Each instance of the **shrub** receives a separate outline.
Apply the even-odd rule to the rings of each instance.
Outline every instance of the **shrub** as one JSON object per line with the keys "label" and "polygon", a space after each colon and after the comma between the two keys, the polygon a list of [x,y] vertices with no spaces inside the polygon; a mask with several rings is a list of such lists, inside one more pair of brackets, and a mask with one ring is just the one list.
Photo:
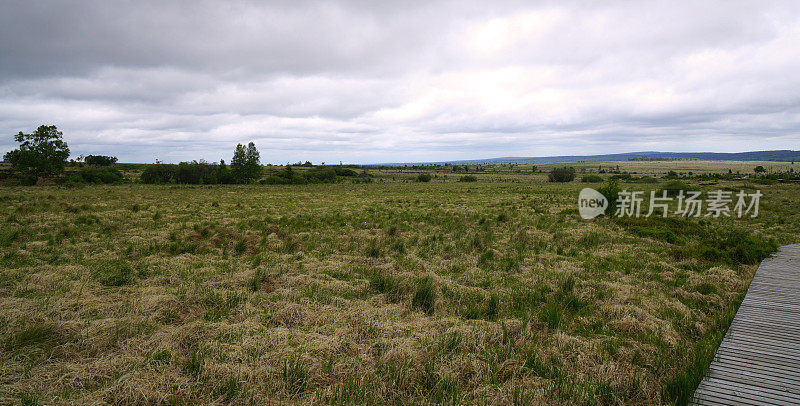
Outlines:
{"label": "shrub", "polygon": [[337,167],[332,168],[335,170],[337,176],[352,177],[357,177],[358,173],[352,169]]}
{"label": "shrub", "polygon": [[720,260],[734,264],[757,264],[777,250],[778,245],[775,241],[763,239],[744,230],[738,229],[734,229],[719,234],[717,239],[714,244],[705,251],[706,258],[710,260]]}
{"label": "shrub", "polygon": [[110,166],[117,162],[117,157],[100,155],[88,155],[84,158],[84,162],[88,165],[95,166]]}
{"label": "shrub", "polygon": [[298,173],[293,169],[291,165],[287,165],[281,170],[269,176],[259,183],[266,184],[304,184],[308,182],[306,177]]}
{"label": "shrub", "polygon": [[149,165],[145,168],[140,177],[142,182],[146,184],[161,184],[170,183],[175,180],[177,169],[176,165],[156,163],[157,164]]}
{"label": "shrub", "polygon": [[573,180],[575,176],[575,172],[574,168],[562,167],[564,168],[555,168],[549,173],[548,180],[551,182],[569,182]]}
{"label": "shrub", "polygon": [[308,179],[309,183],[334,183],[337,178],[337,171],[333,168],[327,167],[322,168],[318,168],[312,169],[305,173],[305,177]]}
{"label": "shrub", "polygon": [[211,164],[201,160],[201,161],[182,162],[176,167],[175,178],[176,183],[185,184],[215,184],[220,183],[219,180],[220,167],[215,164]]}
{"label": "shrub", "polygon": [[422,173],[418,175],[416,179],[417,182],[430,182],[432,178],[430,174],[424,173]]}
{"label": "shrub", "polygon": [[773,239],[766,239],[742,229],[732,229],[720,230],[694,227],[682,232],[683,235],[691,235],[694,244],[686,246],[676,246],[670,251],[676,259],[699,258],[714,263],[721,263],[733,265],[740,264],[757,264],[777,250],[778,245]]}
{"label": "shrub", "polygon": [[608,201],[608,206],[605,212],[607,216],[613,216],[616,209],[617,201],[618,196],[620,191],[620,188],[616,180],[609,180],[608,184],[598,189],[598,192],[602,194]]}
{"label": "shrub", "polygon": [[81,183],[102,183],[107,184],[116,183],[122,181],[124,177],[121,171],[112,167],[85,167],[87,168],[82,168],[69,176],[67,180],[70,182]]}
{"label": "shrub", "polygon": [[415,293],[412,300],[412,309],[414,309],[422,311],[429,315],[433,315],[435,308],[435,304],[436,294],[432,279],[429,277],[424,277],[418,281]]}
{"label": "shrub", "polygon": [[223,184],[230,184],[234,183],[234,179],[232,173],[226,165],[224,160],[220,160],[219,164],[217,168],[217,177],[218,183]]}
{"label": "shrub", "polygon": [[459,182],[477,182],[477,177],[473,175],[464,175],[459,178]]}
{"label": "shrub", "polygon": [[603,182],[603,178],[601,176],[597,175],[587,175],[583,177],[582,177],[581,181],[585,183],[599,183]]}
{"label": "shrub", "polygon": [[297,172],[289,164],[286,167],[262,180],[260,183],[265,184],[292,184],[325,183],[333,183],[337,181],[339,176],[354,177],[360,176],[356,172],[350,169],[331,167],[317,167],[305,172]]}

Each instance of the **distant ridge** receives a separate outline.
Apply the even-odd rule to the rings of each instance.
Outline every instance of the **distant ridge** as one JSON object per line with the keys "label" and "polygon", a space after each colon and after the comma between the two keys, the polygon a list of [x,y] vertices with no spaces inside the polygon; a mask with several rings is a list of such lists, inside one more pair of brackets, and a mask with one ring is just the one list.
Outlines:
{"label": "distant ridge", "polygon": [[[768,151],[758,151],[731,153],[699,152],[665,152],[649,151],[595,155],[558,156],[538,157],[505,157],[485,159],[427,162],[425,164],[475,164],[520,163],[557,163],[626,161],[637,158],[695,159],[702,160],[731,161],[765,161],[788,162],[800,162],[800,151],[788,150],[770,150]],[[386,165],[424,164],[420,162],[414,163],[390,163]]]}

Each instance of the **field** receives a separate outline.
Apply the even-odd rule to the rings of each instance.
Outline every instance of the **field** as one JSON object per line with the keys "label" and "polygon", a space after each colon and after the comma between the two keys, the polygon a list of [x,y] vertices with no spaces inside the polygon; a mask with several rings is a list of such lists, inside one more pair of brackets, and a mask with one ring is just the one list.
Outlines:
{"label": "field", "polygon": [[[248,404],[281,403],[386,404],[425,403],[560,404],[682,403],[700,380],[761,259],[777,245],[800,242],[800,184],[681,180],[699,190],[762,191],[758,218],[581,219],[577,213],[577,195],[586,183],[549,183],[543,170],[562,165],[537,165],[538,171],[519,166],[486,166],[474,182],[457,182],[462,173],[434,172],[431,183],[412,182],[421,169],[371,170],[373,182],[305,185],[183,186],[123,185],[68,188],[55,185],[0,188],[0,403]],[[657,181],[620,183],[629,190],[660,190],[666,171],[705,173],[751,172],[756,163],[681,161],[571,164],[579,170],[597,171],[599,166],[653,176]],[[795,168],[790,163],[760,163],[772,170]]]}

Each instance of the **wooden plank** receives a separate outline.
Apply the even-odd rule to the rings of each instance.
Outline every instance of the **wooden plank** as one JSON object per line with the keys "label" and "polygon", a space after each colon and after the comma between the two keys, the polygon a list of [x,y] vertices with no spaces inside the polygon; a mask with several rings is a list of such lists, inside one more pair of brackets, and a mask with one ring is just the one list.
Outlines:
{"label": "wooden plank", "polygon": [[727,389],[732,390],[738,393],[742,393],[747,394],[747,397],[756,396],[761,396],[768,399],[771,401],[776,401],[785,404],[796,404],[800,405],[800,400],[792,397],[783,392],[767,388],[753,388],[740,386],[727,381],[715,379],[707,379],[704,383],[705,388],[710,388]]}
{"label": "wooden plank", "polygon": [[722,363],[726,363],[743,362],[755,369],[765,369],[779,371],[784,374],[800,376],[797,370],[797,364],[793,365],[779,364],[763,358],[758,358],[754,359],[750,357],[744,356],[741,354],[726,354],[719,354],[715,360]]}
{"label": "wooden plank", "polygon": [[768,365],[773,365],[783,367],[795,368],[800,364],[800,360],[784,358],[779,355],[753,351],[751,350],[733,350],[720,347],[720,348],[717,352],[718,357],[726,356],[737,357],[741,359],[749,360],[752,362],[766,363]]}
{"label": "wooden plank", "polygon": [[800,405],[800,243],[779,248],[779,252],[761,263],[735,316],[704,378],[694,393],[691,404],[730,405],[754,404],[773,405]]}
{"label": "wooden plank", "polygon": [[778,405],[784,405],[793,403],[792,399],[787,400],[782,397],[775,398],[773,395],[766,392],[755,390],[749,390],[743,389],[738,386],[725,384],[725,385],[716,384],[706,381],[703,385],[702,392],[709,394],[713,394],[718,397],[723,397],[738,402],[743,402],[759,404]]}
{"label": "wooden plank", "polygon": [[781,382],[787,384],[795,384],[800,385],[800,375],[790,373],[785,370],[781,370],[774,368],[757,367],[756,365],[750,364],[745,361],[738,361],[734,358],[728,358],[723,360],[718,361],[714,367],[716,369],[728,371],[739,371],[747,376],[756,377],[771,377],[777,382]]}
{"label": "wooden plank", "polygon": [[731,325],[730,329],[735,329],[738,331],[746,331],[763,332],[772,337],[782,337],[793,341],[800,333],[800,327],[780,325],[778,326],[765,323],[760,320],[737,320],[736,323]]}
{"label": "wooden plank", "polygon": [[780,373],[760,370],[756,370],[740,365],[716,363],[709,370],[709,372],[718,371],[721,373],[734,374],[753,379],[767,380],[786,387],[795,387],[800,388],[800,380],[789,377],[782,376]]}
{"label": "wooden plank", "polygon": [[733,374],[726,371],[710,370],[709,371],[704,379],[715,379],[727,381],[745,387],[749,387],[755,389],[769,389],[787,393],[787,396],[800,396],[800,391],[793,391],[793,387],[762,378],[746,377],[741,374]]}

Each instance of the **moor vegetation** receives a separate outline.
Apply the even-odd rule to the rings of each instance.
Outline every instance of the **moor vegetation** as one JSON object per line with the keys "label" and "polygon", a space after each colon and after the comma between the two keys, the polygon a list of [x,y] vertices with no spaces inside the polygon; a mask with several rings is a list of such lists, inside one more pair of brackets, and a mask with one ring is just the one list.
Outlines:
{"label": "moor vegetation", "polygon": [[[662,161],[575,165],[571,175],[602,177],[596,188],[609,198],[624,190],[762,190],[763,196],[758,218],[598,218],[587,222],[577,215],[576,197],[584,182],[548,182],[553,164],[532,168],[506,165],[461,167],[373,168],[364,176],[350,168],[305,166],[265,167],[263,184],[208,185],[229,167],[196,162],[182,165],[100,166],[80,169],[90,180],[106,167],[122,170],[127,184],[71,188],[57,185],[1,186],[0,209],[0,403],[116,403],[163,404],[237,403],[403,404],[407,403],[576,404],[684,403],[704,373],[759,263],[781,244],[797,242],[800,231],[800,185],[788,181],[765,185],[728,174],[753,170],[753,164]],[[163,185],[135,184],[148,173]],[[201,172],[203,182],[185,179]]]}

